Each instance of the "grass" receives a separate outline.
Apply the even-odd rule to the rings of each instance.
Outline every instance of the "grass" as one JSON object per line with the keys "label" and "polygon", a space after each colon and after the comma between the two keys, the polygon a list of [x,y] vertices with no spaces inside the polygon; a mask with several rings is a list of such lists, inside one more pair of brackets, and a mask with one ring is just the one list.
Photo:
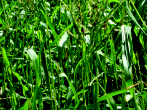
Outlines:
{"label": "grass", "polygon": [[146,86],[147,80],[146,66],[147,62],[146,45],[147,28],[146,23],[147,17],[146,8],[147,10],[146,0],[137,1],[137,0],[89,0],[54,0],[50,1],[42,0],[0,0],[0,62],[1,66],[0,73],[0,109],[28,110],[47,109],[55,110],[59,109],[64,110],[72,109],[77,110],[120,110],[130,110],[134,109],[139,110],[146,110],[147,102],[146,98],[147,98]]}

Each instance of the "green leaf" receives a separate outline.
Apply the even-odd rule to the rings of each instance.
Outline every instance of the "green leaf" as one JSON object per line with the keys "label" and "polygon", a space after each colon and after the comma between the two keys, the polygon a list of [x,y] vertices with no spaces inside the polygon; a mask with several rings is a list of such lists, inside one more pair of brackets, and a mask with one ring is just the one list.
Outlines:
{"label": "green leaf", "polygon": [[22,86],[23,91],[23,95],[26,96],[25,92],[29,90],[28,87],[25,87],[27,86],[22,83],[22,76],[19,74],[15,72],[12,73],[17,77],[20,82],[20,83]]}
{"label": "green leaf", "polygon": [[137,95],[140,96],[147,96],[147,92],[144,91],[139,94]]}
{"label": "green leaf", "polygon": [[[65,77],[67,80],[72,91],[74,95],[75,97],[76,95],[76,91],[73,85],[69,79],[68,78],[66,74],[65,73],[61,73],[60,75],[59,73],[59,77]],[[77,100],[75,101],[78,101],[78,97],[74,98]]]}
{"label": "green leaf", "polygon": [[40,68],[39,63],[39,59],[37,55],[33,49],[28,49],[28,51],[27,52],[33,62],[33,66],[35,70],[36,74],[36,78],[37,86],[39,87],[41,83],[41,75],[40,70],[39,66]]}
{"label": "green leaf", "polygon": [[114,101],[113,97],[109,97],[111,98],[107,99],[107,101],[111,110],[118,110],[117,107],[115,100]]}
{"label": "green leaf", "polygon": [[53,12],[52,16],[51,17],[51,21],[53,24],[53,18],[54,20],[55,16],[58,12],[58,11],[61,7],[62,6],[58,6],[54,7],[56,8]]}
{"label": "green leaf", "polygon": [[146,33],[139,24],[133,15],[129,7],[128,6],[127,4],[126,6],[126,10],[128,14],[136,24],[144,33],[145,34],[147,35]]}
{"label": "green leaf", "polygon": [[36,62],[37,60],[37,55],[33,49],[28,49],[28,51],[27,52],[33,62]]}
{"label": "green leaf", "polygon": [[33,66],[35,70],[36,74],[36,85],[35,90],[33,94],[34,99],[33,100],[33,106],[32,104],[33,109],[36,109],[36,100],[38,92],[38,88],[40,87],[41,83],[41,75],[40,71],[39,58],[33,49],[28,49],[28,51],[27,52],[31,59],[33,63]]}
{"label": "green leaf", "polygon": [[65,99],[70,100],[72,98],[73,94],[71,87],[68,87],[68,89],[67,98]]}
{"label": "green leaf", "polygon": [[68,11],[67,10],[67,15],[71,23],[73,22],[71,13]]}
{"label": "green leaf", "polygon": [[122,40],[122,56],[123,64],[125,75],[127,87],[128,87],[132,85],[133,85],[132,76],[131,64],[133,56],[133,48],[132,50],[133,43],[132,45],[131,27],[124,25],[123,24],[121,28]]}
{"label": "green leaf", "polygon": [[1,48],[3,57],[3,62],[4,62],[6,67],[9,67],[10,63],[9,65],[9,60],[8,60],[5,48]]}
{"label": "green leaf", "polygon": [[[0,31],[0,42],[4,39],[3,32],[4,31]],[[2,38],[2,36],[3,36],[3,37]],[[1,39],[2,39],[2,40],[1,41]]]}
{"label": "green leaf", "polygon": [[66,34],[64,33],[69,29],[73,27],[73,23],[72,23],[60,33],[56,40],[55,39],[51,45],[51,47],[55,45],[58,41],[59,42],[60,37],[64,35],[62,34]]}
{"label": "green leaf", "polygon": [[65,32],[62,36],[60,41],[59,42],[59,46],[62,47],[64,46],[67,40],[68,36],[67,32],[65,30]]}
{"label": "green leaf", "polygon": [[50,18],[48,17],[50,16],[45,15],[45,14],[42,9],[41,11],[45,18],[47,17],[47,23],[49,26],[55,39],[56,40],[58,36],[58,34],[57,34],[53,25],[51,22]]}
{"label": "green leaf", "polygon": [[29,109],[29,105],[28,102],[29,104],[28,100],[27,100],[24,105],[24,106],[18,109],[19,110],[28,110]]}
{"label": "green leaf", "polygon": [[113,2],[120,3],[121,3],[122,0],[109,0],[109,3]]}
{"label": "green leaf", "polygon": [[[122,54],[123,66],[125,75],[126,85],[128,87],[132,85],[133,85],[133,80],[132,75],[133,77],[132,72],[132,66],[133,50],[133,46],[131,32],[131,28],[130,26],[122,25],[121,28],[121,32],[120,30],[122,37]],[[134,105],[137,110],[140,110],[140,108],[137,103],[135,94],[135,90],[134,88],[129,90],[134,100],[135,105]]]}
{"label": "green leaf", "polygon": [[23,89],[23,93],[25,97],[27,95],[25,94],[27,90],[28,91],[29,90],[27,86],[26,88],[26,85],[23,85],[21,81],[21,84]]}
{"label": "green leaf", "polygon": [[22,81],[21,80],[22,76],[19,74],[15,72],[12,73],[18,78],[18,80]]}
{"label": "green leaf", "polygon": [[43,27],[47,28],[45,23],[41,22],[40,23]]}
{"label": "green leaf", "polygon": [[113,96],[121,94],[129,90],[131,88],[127,89],[124,89],[112,92],[104,95],[98,98],[99,103],[100,102],[109,98],[113,97]]}

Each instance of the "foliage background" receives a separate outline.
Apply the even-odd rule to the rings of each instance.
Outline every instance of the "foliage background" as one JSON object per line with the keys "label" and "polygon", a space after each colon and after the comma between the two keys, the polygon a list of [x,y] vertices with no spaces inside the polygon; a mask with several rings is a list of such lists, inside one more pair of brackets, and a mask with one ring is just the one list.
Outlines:
{"label": "foliage background", "polygon": [[92,109],[97,110],[108,109],[115,110],[120,109],[127,110],[135,109],[145,110],[147,105],[146,89],[147,75],[146,69],[147,59],[146,49],[147,45],[146,40],[147,27],[146,23],[147,19],[147,0],[76,0],[54,0],[50,1],[44,0],[0,0],[0,45],[1,49],[0,54],[0,105],[0,109],[16,109],[20,110],[29,109],[64,109],[73,109],[88,110]]}

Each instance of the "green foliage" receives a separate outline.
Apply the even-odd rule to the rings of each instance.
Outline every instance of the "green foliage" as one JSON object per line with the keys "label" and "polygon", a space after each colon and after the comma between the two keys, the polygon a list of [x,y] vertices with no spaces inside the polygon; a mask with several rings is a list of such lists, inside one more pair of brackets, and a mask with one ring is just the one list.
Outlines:
{"label": "green foliage", "polygon": [[95,110],[117,110],[121,109],[124,110],[128,109],[145,110],[147,106],[147,99],[146,86],[147,80],[146,76],[147,54],[146,55],[147,39],[147,27],[146,23],[147,19],[147,6],[146,4],[147,0],[128,0],[76,0],[54,0],[50,1],[42,0],[1,0],[0,3],[0,63],[1,67],[0,72],[0,109],[28,110],[45,109],[47,108],[53,110],[61,109],[88,110],[94,109]]}

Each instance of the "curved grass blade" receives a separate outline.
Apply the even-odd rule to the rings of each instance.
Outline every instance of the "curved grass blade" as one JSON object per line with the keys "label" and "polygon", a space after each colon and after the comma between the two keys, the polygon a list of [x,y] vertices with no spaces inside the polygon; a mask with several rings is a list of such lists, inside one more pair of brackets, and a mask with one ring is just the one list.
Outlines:
{"label": "curved grass blade", "polygon": [[36,85],[35,90],[33,94],[33,104],[32,108],[34,109],[38,109],[36,107],[36,101],[37,95],[39,91],[39,89],[41,82],[41,75],[39,67],[39,59],[37,55],[33,49],[29,49],[27,52],[31,59],[33,63],[33,66],[35,70],[36,74]]}
{"label": "curved grass blade", "polygon": [[63,30],[58,36],[56,40],[55,39],[51,45],[51,47],[55,45],[59,40],[61,36],[63,36],[64,33],[69,29],[73,27],[73,23],[71,23],[68,27]]}
{"label": "curved grass blade", "polygon": [[22,86],[23,91],[23,95],[26,96],[25,92],[29,90],[26,86],[26,84],[25,86],[22,82],[22,76],[19,74],[15,72],[12,73],[17,77],[17,78],[20,82],[20,83]]}
{"label": "curved grass blade", "polygon": [[[120,33],[121,31],[122,39],[122,58],[124,71],[125,75],[126,85],[128,87],[132,85],[133,85],[133,80],[132,75],[133,77],[132,72],[132,66],[133,50],[133,46],[131,32],[131,28],[130,26],[122,25],[121,29]],[[137,103],[135,94],[135,90],[134,88],[129,90],[134,100],[135,104],[135,108],[139,110],[140,110],[140,108]]]}
{"label": "curved grass blade", "polygon": [[[132,62],[133,55],[132,51],[133,53],[132,47],[133,45],[131,39],[132,41],[131,36],[131,27],[123,25],[121,28],[122,40],[122,57],[124,69],[126,81],[127,87],[133,85],[132,76],[131,64]],[[132,92],[133,94],[133,91]]]}
{"label": "curved grass blade", "polygon": [[[4,62],[6,67],[8,68],[10,66],[8,58],[6,54],[6,52],[5,48],[1,48],[3,57],[3,62]],[[11,73],[11,72],[10,71],[10,73]]]}
{"label": "curved grass blade", "polygon": [[67,80],[72,91],[74,95],[75,97],[76,95],[75,100],[76,98],[76,102],[78,102],[78,98],[76,94],[76,91],[73,85],[69,79],[68,78],[66,74],[65,73],[61,73],[60,75],[59,73],[59,77],[65,77]]}
{"label": "curved grass blade", "polygon": [[[108,56],[106,56],[106,61],[111,63],[114,64],[114,61]],[[105,54],[100,50],[96,51],[96,54],[98,54],[104,57],[105,57]],[[121,70],[122,68],[117,64],[116,63],[116,67]]]}
{"label": "curved grass blade", "polygon": [[53,20],[57,12],[60,10],[61,6],[56,6],[56,8],[53,12],[52,16],[51,17],[51,21],[53,24]]}
{"label": "curved grass blade", "polygon": [[107,101],[109,105],[111,110],[118,110],[117,107],[115,100],[114,101],[113,97],[109,97],[111,98],[107,99]]}
{"label": "curved grass blade", "polygon": [[67,40],[68,36],[67,32],[65,30],[65,32],[62,36],[60,41],[59,42],[59,46],[62,47],[64,46]]}
{"label": "curved grass blade", "polygon": [[147,34],[146,33],[139,24],[133,15],[130,9],[129,8],[127,3],[126,2],[127,6],[126,4],[126,10],[128,14],[136,24],[144,33],[146,36]]}
{"label": "curved grass blade", "polygon": [[11,92],[11,96],[13,100],[12,99],[13,108],[16,109],[17,102],[16,99],[16,94],[14,90],[14,86],[12,80],[12,74],[9,61],[7,56],[5,48],[1,48],[2,52],[3,60],[3,64],[4,62],[5,66],[8,70],[9,75],[8,80],[11,86],[10,85]]}
{"label": "curved grass blade", "polygon": [[109,3],[113,2],[117,3],[121,3],[121,0],[109,0]]}
{"label": "curved grass blade", "polygon": [[[124,89],[112,92],[104,95],[100,97],[99,97],[98,101],[100,102],[109,98],[113,97],[113,96],[121,94],[127,91],[132,89],[136,86],[137,86],[142,83],[143,83],[142,80],[141,82],[134,84]],[[139,95],[146,95],[147,93],[146,92],[142,92],[144,93]]]}
{"label": "curved grass blade", "polygon": [[50,28],[55,39],[56,40],[58,36],[58,34],[57,34],[53,25],[51,22],[50,18],[46,15],[45,14],[42,9],[41,11],[43,15],[47,20],[47,22]]}
{"label": "curved grass blade", "polygon": [[98,101],[100,102],[107,99],[112,97],[123,93],[128,91],[130,88],[126,89],[124,89],[112,92],[104,95],[100,97],[99,97]]}
{"label": "curved grass blade", "polygon": [[[132,1],[133,0],[130,0],[132,5],[136,12],[138,16],[142,22],[145,27],[147,28],[147,26],[139,13],[134,4]],[[146,2],[146,0],[145,0],[142,2],[140,0],[142,7]],[[139,6],[139,8],[140,8],[140,7]]]}

